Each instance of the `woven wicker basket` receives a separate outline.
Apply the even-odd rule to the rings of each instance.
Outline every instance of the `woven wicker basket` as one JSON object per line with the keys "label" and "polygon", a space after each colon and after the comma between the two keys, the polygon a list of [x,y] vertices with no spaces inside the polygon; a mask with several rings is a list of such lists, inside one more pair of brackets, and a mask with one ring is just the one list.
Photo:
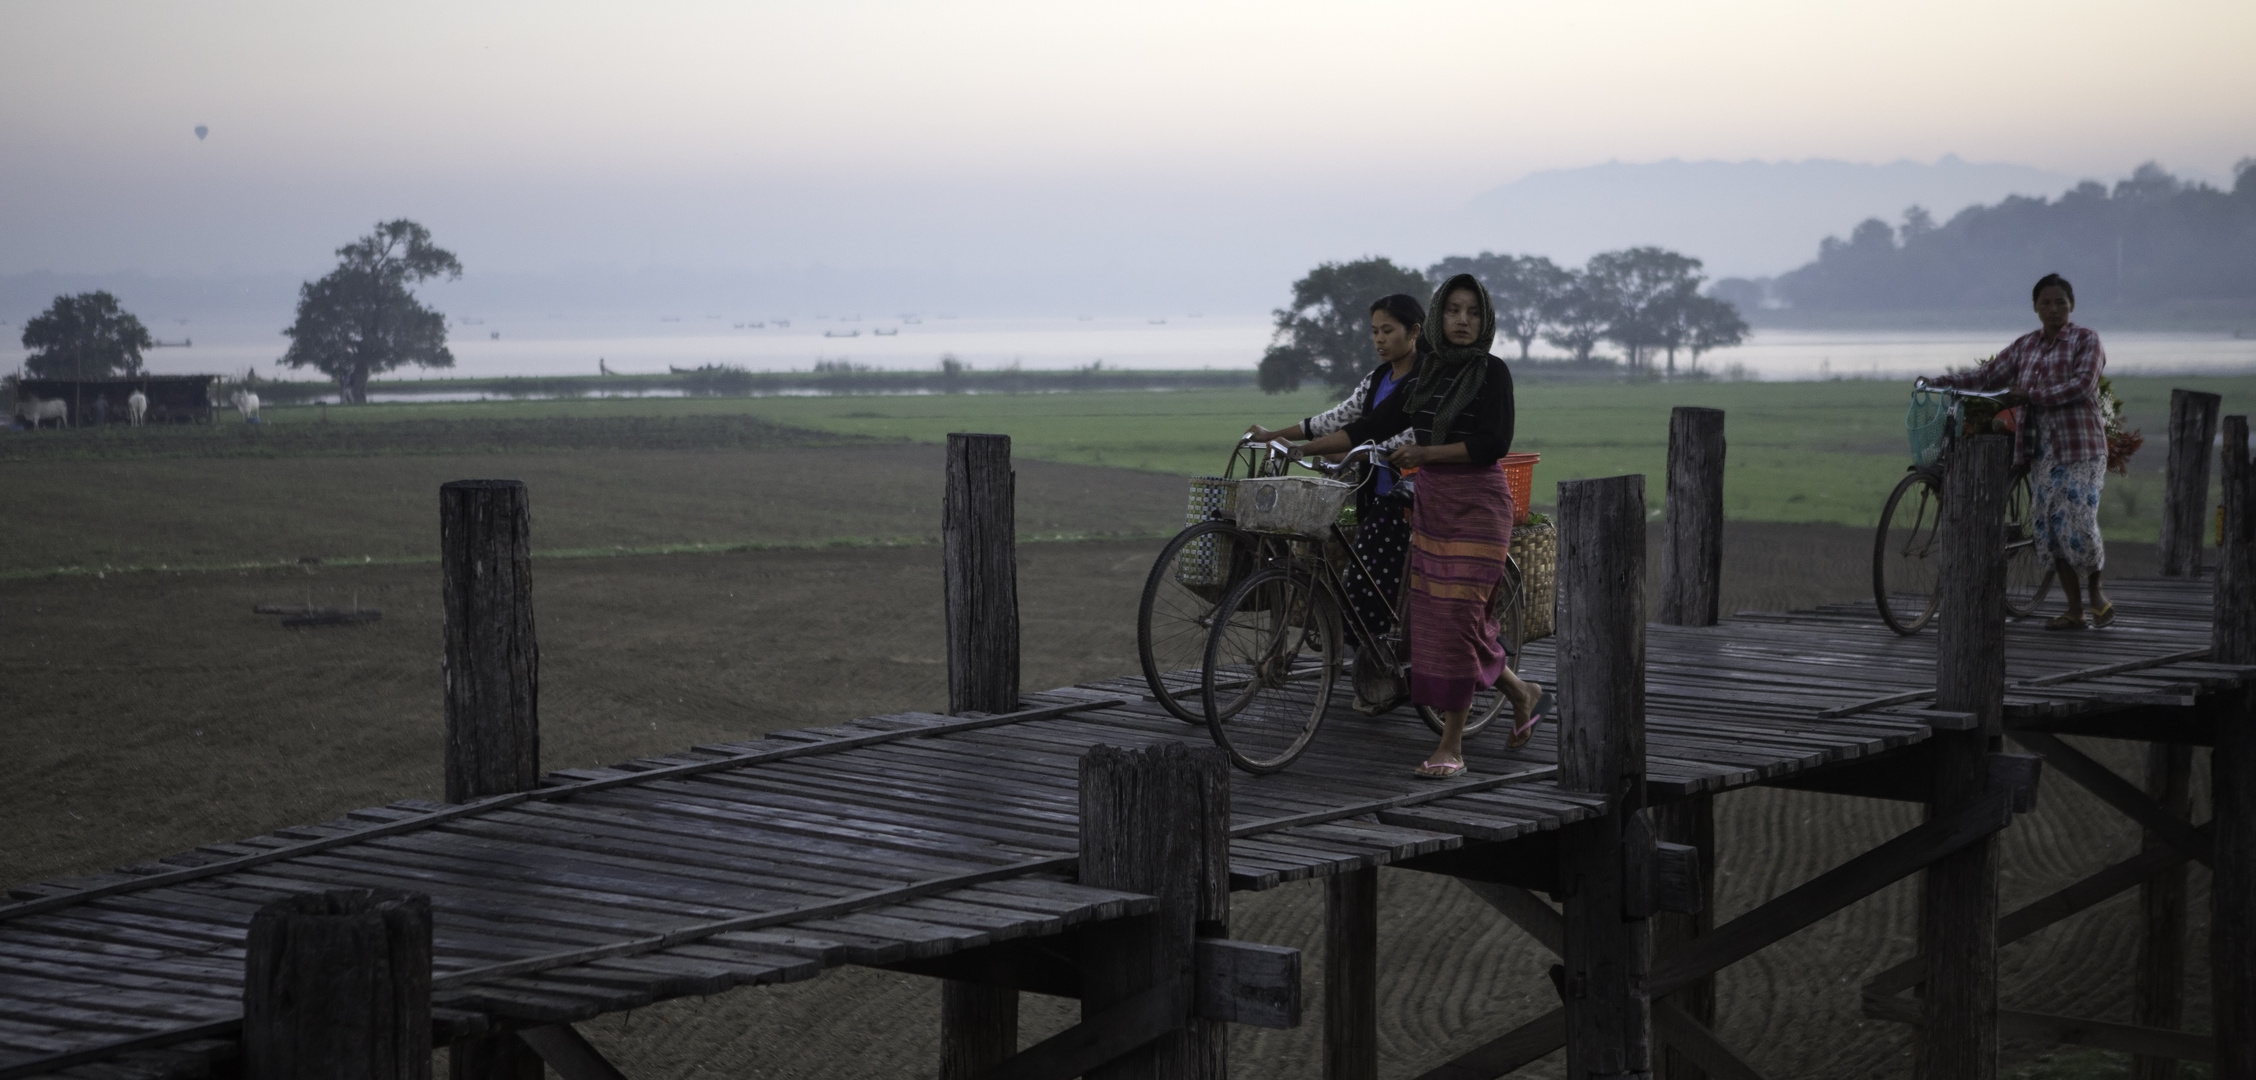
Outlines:
{"label": "woven wicker basket", "polygon": [[1523,571],[1523,589],[1527,597],[1525,639],[1530,641],[1550,637],[1555,631],[1555,612],[1557,577],[1557,530],[1552,523],[1521,525],[1512,531],[1511,554]]}

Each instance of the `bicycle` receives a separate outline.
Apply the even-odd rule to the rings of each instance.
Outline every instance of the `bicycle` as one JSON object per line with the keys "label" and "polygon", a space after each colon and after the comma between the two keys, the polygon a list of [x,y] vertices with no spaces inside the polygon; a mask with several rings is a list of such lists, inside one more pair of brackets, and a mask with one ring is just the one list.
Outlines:
{"label": "bicycle", "polygon": [[[1923,377],[1915,382],[1913,401],[1907,415],[1907,431],[1912,443],[1913,463],[1885,502],[1876,536],[1872,571],[1875,601],[1884,624],[1900,635],[1913,636],[1931,620],[1940,605],[1939,540],[1941,497],[1950,454],[1966,423],[1964,399],[1997,400],[2008,391],[1968,391],[1932,386]],[[2043,601],[2053,581],[2053,568],[2037,550],[2029,518],[2031,491],[2027,465],[2016,463],[2011,474],[2005,524],[2007,572],[2006,609],[2013,618],[2029,617]]]}
{"label": "bicycle", "polygon": [[[1257,774],[1279,771],[1305,751],[1323,722],[1346,663],[1347,630],[1353,630],[1361,664],[1390,676],[1397,687],[1408,685],[1409,665],[1399,598],[1379,597],[1391,626],[1377,632],[1347,600],[1345,570],[1374,579],[1337,519],[1348,498],[1376,475],[1382,452],[1369,442],[1348,452],[1339,463],[1301,462],[1321,478],[1257,477],[1239,483],[1235,533],[1247,550],[1246,573],[1216,605],[1200,672],[1199,703],[1210,733],[1238,767]],[[1503,578],[1490,599],[1508,661],[1516,669],[1527,622],[1523,571],[1508,555]],[[1510,706],[1505,694],[1492,686],[1477,693],[1463,731],[1469,738]],[[1445,726],[1439,712],[1420,704],[1416,713],[1438,736]]]}
{"label": "bicycle", "polygon": [[1253,540],[1238,530],[1226,497],[1238,478],[1285,476],[1291,462],[1290,446],[1282,441],[1244,438],[1235,445],[1221,477],[1211,479],[1197,489],[1207,496],[1202,516],[1168,541],[1152,567],[1140,597],[1137,628],[1139,661],[1152,695],[1166,711],[1189,724],[1206,724],[1195,677],[1186,685],[1169,685],[1170,675],[1180,684],[1186,671],[1194,674],[1203,662],[1213,614],[1221,600],[1252,571]]}

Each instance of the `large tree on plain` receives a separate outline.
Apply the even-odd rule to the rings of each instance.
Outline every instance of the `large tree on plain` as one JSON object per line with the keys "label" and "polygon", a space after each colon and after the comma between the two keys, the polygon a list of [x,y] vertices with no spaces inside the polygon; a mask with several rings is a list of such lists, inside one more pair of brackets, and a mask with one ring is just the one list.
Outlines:
{"label": "large tree on plain", "polygon": [[364,404],[369,376],[412,363],[424,367],[452,367],[453,358],[446,345],[445,317],[418,301],[408,286],[436,277],[459,278],[463,270],[453,254],[432,244],[428,229],[414,222],[401,219],[378,225],[374,232],[336,251],[341,265],[322,279],[302,285],[294,326],[282,332],[293,340],[281,362],[293,368],[315,368],[339,382],[343,400]]}
{"label": "large tree on plain", "polygon": [[116,298],[105,290],[57,297],[46,311],[28,321],[21,336],[22,346],[33,351],[25,362],[26,373],[33,378],[99,378],[140,374],[143,350],[154,348],[153,338],[137,317],[123,310]]}
{"label": "large tree on plain", "polygon": [[1593,255],[1583,274],[1587,287],[1610,298],[1613,317],[1603,336],[1623,346],[1632,369],[1641,366],[1647,349],[1667,346],[1669,329],[1689,300],[1696,298],[1702,261],[1650,245]]}
{"label": "large tree on plain", "polygon": [[1521,360],[1528,360],[1532,341],[1544,331],[1554,310],[1574,285],[1574,274],[1545,257],[1501,255],[1483,251],[1478,257],[1453,256],[1444,259],[1428,269],[1428,276],[1437,283],[1460,273],[1471,274],[1489,290],[1495,309],[1498,335],[1519,342]]}
{"label": "large tree on plain", "polygon": [[1588,362],[1597,343],[1606,336],[1607,328],[1617,320],[1617,305],[1614,297],[1587,273],[1571,272],[1568,287],[1556,296],[1544,312],[1544,339],[1554,346],[1568,351],[1576,362]]}
{"label": "large tree on plain", "polygon": [[1398,266],[1384,258],[1369,258],[1343,263],[1323,263],[1294,284],[1291,307],[1276,310],[1274,340],[1260,361],[1258,376],[1262,390],[1273,393],[1297,390],[1304,381],[1313,380],[1342,391],[1352,387],[1376,362],[1369,330],[1368,310],[1373,302],[1390,294],[1405,293],[1424,300],[1432,285],[1415,270]]}

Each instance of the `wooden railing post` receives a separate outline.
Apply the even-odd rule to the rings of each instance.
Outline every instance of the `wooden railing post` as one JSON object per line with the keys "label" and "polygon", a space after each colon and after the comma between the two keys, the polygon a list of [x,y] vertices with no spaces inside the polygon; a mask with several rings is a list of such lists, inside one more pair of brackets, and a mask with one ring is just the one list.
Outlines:
{"label": "wooden railing post", "polygon": [[1682,626],[1712,626],[1718,622],[1725,452],[1724,411],[1716,409],[1677,406],[1671,416],[1662,567],[1658,622]]}
{"label": "wooden railing post", "polygon": [[1015,570],[1014,476],[1010,458],[1010,439],[1007,435],[949,434],[946,451],[947,481],[943,527],[945,596],[951,712],[1010,712],[1018,707],[1020,650]]}
{"label": "wooden railing post", "polygon": [[2221,401],[2220,395],[2185,389],[2172,389],[2166,481],[2159,542],[2160,570],[2164,576],[2191,576],[2200,573],[2204,538],[2207,534],[2209,464]]}
{"label": "wooden railing post", "polygon": [[[1018,617],[1015,586],[1015,506],[1008,435],[950,434],[947,441],[943,531],[944,553],[944,595],[951,713],[1008,712],[1018,707],[1019,671]],[[1017,1052],[1019,991],[960,980],[945,980],[941,998],[941,1080],[962,1080],[982,1073]]]}
{"label": "wooden railing post", "polygon": [[1651,1070],[1651,1015],[1646,983],[1651,961],[1648,918],[1630,918],[1623,841],[1644,807],[1644,587],[1646,566],[1644,477],[1626,476],[1559,483],[1559,601],[1556,696],[1560,715],[1559,787],[1612,797],[1611,813],[1562,829],[1560,881],[1564,896],[1563,979],[1567,1076],[1573,1080],[1643,1073]]}
{"label": "wooden railing post", "polygon": [[[1725,412],[1712,408],[1676,407],[1671,416],[1660,604],[1656,621],[1668,625],[1713,626],[1720,613],[1720,574],[1724,512]],[[1709,893],[1699,912],[1693,915],[1659,914],[1652,923],[1653,954],[1662,957],[1713,929],[1714,807],[1710,796],[1696,795],[1652,810],[1657,840],[1694,847],[1702,866],[1703,888]],[[1666,999],[1705,1026],[1713,1028],[1716,1007],[1713,975],[1695,981]],[[1700,1080],[1707,1074],[1673,1048],[1658,1057],[1656,1075],[1667,1080]]]}
{"label": "wooden railing post", "polygon": [[[1937,709],[1975,714],[1976,730],[1935,732],[1931,737],[1935,767],[1929,818],[1951,815],[1985,797],[1989,754],[2000,745],[2005,669],[2004,624],[2004,532],[2011,452],[2006,436],[1986,435],[1960,440],[1947,467],[1941,510],[1940,592],[1945,599],[1938,614]],[[1915,1074],[1927,1080],[1994,1080],[1997,1067],[1997,864],[1995,836],[1988,836],[1932,864],[1926,871],[1922,925],[1927,978]]]}
{"label": "wooden railing post", "polygon": [[1377,871],[1376,867],[1339,872],[1327,880],[1325,960],[1324,1080],[1377,1080]]}
{"label": "wooden railing post", "polygon": [[1083,753],[1079,763],[1079,880],[1081,884],[1153,895],[1162,902],[1157,914],[1095,924],[1082,932],[1083,1021],[1155,989],[1173,989],[1186,1024],[1089,1074],[1090,1080],[1220,1080],[1228,1075],[1224,1024],[1189,1016],[1196,979],[1195,938],[1226,935],[1229,904],[1229,765],[1220,749],[1164,742],[1137,752],[1099,745]]}
{"label": "wooden railing post", "polygon": [[[443,675],[446,731],[445,786],[447,801],[456,803],[533,788],[539,780],[538,651],[531,597],[529,492],[516,480],[466,480],[443,484],[440,491],[443,600]],[[541,1080],[543,1061],[514,1034],[502,1033],[459,1039],[448,1048],[452,1080]]]}
{"label": "wooden railing post", "polygon": [[[2142,882],[2140,895],[2142,933],[2136,962],[2132,1023],[2145,1027],[2176,1031],[2183,1023],[2185,940],[2188,927],[2188,865],[2181,862]],[[2190,784],[2193,748],[2189,745],[2157,742],[2149,744],[2146,768],[2146,790],[2165,810],[2181,819],[2191,818]],[[2175,1080],[2178,1074],[2178,1059],[2146,1055],[2132,1057],[2132,1080]],[[2143,833],[2142,851],[2151,852],[2170,847],[2168,841],[2149,829]]]}
{"label": "wooden railing post", "polygon": [[430,1070],[432,926],[429,900],[421,895],[354,889],[303,894],[270,901],[254,914],[246,941],[242,1042],[245,1076],[250,1080],[298,1080],[309,1076],[340,1080],[428,1080]]}
{"label": "wooden railing post", "polygon": [[[2243,691],[2238,711],[2219,718],[2212,758],[2212,797],[2214,818],[2211,935],[2212,1025],[2218,1035],[2216,1077],[2256,1077],[2256,859],[2249,854],[2256,849],[2256,691]],[[2216,586],[2211,661],[2230,664],[2256,664],[2256,469],[2251,468],[2249,427],[2246,416],[2225,417],[2221,475],[2224,489],[2225,531]]]}

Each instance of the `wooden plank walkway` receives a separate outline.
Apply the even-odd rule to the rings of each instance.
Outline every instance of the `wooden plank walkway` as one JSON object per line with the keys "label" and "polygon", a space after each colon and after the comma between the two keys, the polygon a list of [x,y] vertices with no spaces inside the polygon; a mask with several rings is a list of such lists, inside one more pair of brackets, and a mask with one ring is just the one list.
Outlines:
{"label": "wooden plank walkway", "polygon": [[[1150,898],[1075,885],[1077,757],[1090,745],[1208,744],[1205,730],[1176,721],[1146,699],[1140,678],[1127,677],[1031,695],[1011,718],[903,713],[548,777],[540,790],[455,806],[407,801],[79,880],[16,887],[0,910],[0,1078],[198,1076],[229,1055],[240,1009],[246,925],[259,905],[287,894],[336,887],[382,887],[430,894],[435,920],[434,998],[441,1038],[509,1025],[565,1023],[673,997],[803,979],[840,964],[893,965],[1151,910]],[[1647,749],[1655,799],[1728,789],[1912,745],[1955,718],[1926,711],[1918,693],[1933,689],[1935,635],[1893,636],[1865,605],[1739,617],[1715,628],[1649,627]],[[1294,767],[1273,776],[1232,776],[1231,886],[1252,890],[1550,830],[1606,811],[1603,800],[1552,784],[1555,727],[1511,753],[1493,736],[1472,742],[1468,776],[1440,784],[1409,775],[1434,740],[1408,710],[1369,720],[1341,708]],[[2008,726],[2138,706],[2178,708],[2249,678],[2252,670],[2200,661],[2210,633],[2209,581],[2160,580],[2111,584],[2122,618],[2107,632],[2045,633],[2033,619],[2009,627]],[[1547,642],[1529,648],[1524,672],[1549,685],[1555,662]]]}

